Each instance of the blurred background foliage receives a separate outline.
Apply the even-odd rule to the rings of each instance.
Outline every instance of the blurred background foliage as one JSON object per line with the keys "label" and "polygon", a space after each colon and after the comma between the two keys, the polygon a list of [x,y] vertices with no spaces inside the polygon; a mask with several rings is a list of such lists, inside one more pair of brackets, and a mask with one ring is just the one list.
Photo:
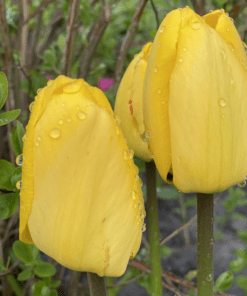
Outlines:
{"label": "blurred background foliage", "polygon": [[[8,98],[1,113],[15,109],[22,109],[18,119],[0,127],[0,235],[0,263],[1,295],[6,296],[43,295],[64,295],[65,291],[70,295],[88,295],[88,287],[85,283],[85,274],[67,270],[56,263],[53,259],[45,257],[33,246],[27,245],[18,241],[18,222],[19,190],[15,185],[21,178],[21,167],[16,167],[15,159],[22,151],[22,143],[21,139],[25,132],[24,128],[29,118],[29,104],[33,101],[38,89],[46,86],[48,80],[54,79],[62,73],[74,78],[83,78],[91,85],[98,86],[100,78],[114,78],[116,85],[119,81],[116,74],[120,72],[120,78],[133,58],[147,42],[153,41],[158,25],[170,10],[189,6],[201,15],[216,9],[224,9],[234,21],[236,27],[243,41],[247,43],[247,0],[241,0],[127,0],[80,0],[77,19],[74,28],[74,39],[72,43],[72,55],[65,57],[66,39],[68,35],[68,20],[70,16],[70,0],[0,0],[1,15],[0,20],[0,68],[8,78]],[[150,275],[142,270],[150,263],[148,243],[144,235],[142,246],[136,258],[139,268],[131,259],[126,273],[119,279],[107,279],[108,286],[118,283],[115,288],[108,290],[109,296],[118,295],[125,283],[136,281],[151,294]],[[166,203],[173,202],[172,212],[180,218],[182,224],[188,223],[188,209],[196,209],[196,197],[185,195],[166,183],[158,176],[157,181],[157,194],[160,200],[165,200]],[[225,209],[225,215],[214,217],[219,227],[215,235],[215,240],[223,239],[225,226],[231,218],[247,223],[246,215],[235,213],[236,208],[246,206],[246,192],[241,188],[230,188],[222,204]],[[215,291],[220,295],[231,286],[234,280],[233,274],[247,269],[247,249],[235,250],[236,258],[229,265],[229,270],[219,276],[215,285]],[[179,282],[184,284],[182,295],[195,295],[195,285],[192,281],[196,276],[196,271],[192,270]],[[127,47],[126,56],[122,54],[121,47],[125,47],[130,27],[133,23],[133,17],[143,1],[147,3],[137,19],[138,26]],[[105,10],[107,4],[110,9],[110,18],[107,23],[101,22],[102,34],[97,33],[96,26]],[[145,176],[145,162],[135,157],[135,162],[140,171],[140,176],[144,181],[143,189],[144,197],[146,196]],[[247,278],[246,273],[235,277],[236,284],[247,294]],[[117,89],[113,85],[105,93],[113,108]],[[161,248],[163,260],[172,255],[172,249],[164,242]],[[240,231],[235,235],[247,245],[247,231]],[[191,244],[187,225],[183,232],[185,245]],[[176,283],[177,275],[166,274],[169,280]],[[65,61],[72,63],[70,70],[64,70]],[[86,73],[82,71],[87,59],[89,69]],[[92,61],[88,58],[92,48]],[[118,57],[122,57],[122,69]],[[6,19],[2,16],[5,11]],[[93,48],[93,42],[97,42]]]}

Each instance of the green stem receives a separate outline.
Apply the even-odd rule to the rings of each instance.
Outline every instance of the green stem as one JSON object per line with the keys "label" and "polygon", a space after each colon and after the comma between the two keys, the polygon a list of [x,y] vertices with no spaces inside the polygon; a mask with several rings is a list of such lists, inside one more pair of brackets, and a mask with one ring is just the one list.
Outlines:
{"label": "green stem", "polygon": [[[106,278],[107,286],[109,287],[114,286],[114,278],[112,277],[108,277]],[[113,296],[117,295],[115,293],[115,289],[113,288],[109,289],[108,290],[108,296]]]}
{"label": "green stem", "polygon": [[152,292],[152,296],[162,296],[162,279],[161,275],[162,271],[161,266],[161,258],[159,238],[158,209],[156,193],[156,169],[154,161],[146,162],[146,172],[147,194],[147,208],[148,228],[148,232],[150,248],[151,266],[151,276]]}
{"label": "green stem", "polygon": [[90,292],[90,296],[107,296],[107,294],[105,286],[105,278],[103,277],[101,277],[94,273],[88,272],[87,275],[89,287]]}
{"label": "green stem", "polygon": [[10,284],[12,289],[17,296],[22,296],[23,292],[23,290],[19,283],[18,282],[13,275],[7,275],[7,279],[9,283]]}
{"label": "green stem", "polygon": [[214,282],[213,256],[213,219],[214,199],[213,194],[209,194],[197,193],[197,257],[198,273],[197,280],[198,296],[213,296],[214,294],[213,290]]}

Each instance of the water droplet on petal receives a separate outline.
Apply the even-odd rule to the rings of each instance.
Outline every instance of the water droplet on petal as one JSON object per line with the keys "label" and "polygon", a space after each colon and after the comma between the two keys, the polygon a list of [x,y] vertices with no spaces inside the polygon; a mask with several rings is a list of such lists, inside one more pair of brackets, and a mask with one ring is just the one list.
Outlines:
{"label": "water droplet on petal", "polygon": [[61,118],[58,122],[58,124],[62,125],[64,122]]}
{"label": "water droplet on petal", "polygon": [[226,54],[224,50],[225,49],[221,49],[220,53],[221,53],[223,60],[226,60]]}
{"label": "water droplet on petal", "polygon": [[143,182],[140,178],[140,186],[142,187],[143,186]]}
{"label": "water droplet on petal", "polygon": [[133,259],[134,258],[133,253],[134,252],[131,252],[130,257],[130,259]]}
{"label": "water droplet on petal", "polygon": [[225,117],[224,113],[222,116],[223,120]]}
{"label": "water droplet on petal", "polygon": [[159,30],[159,32],[163,33],[165,29],[165,26],[161,26]]}
{"label": "water droplet on petal", "polygon": [[224,99],[220,99],[219,101],[219,105],[223,107],[226,106],[226,103]]}
{"label": "water droplet on petal", "polygon": [[146,224],[144,222],[141,229],[141,230],[143,233],[146,229]]}
{"label": "water droplet on petal", "polygon": [[158,70],[156,66],[154,70],[156,72],[158,72]]}
{"label": "water droplet on petal", "polygon": [[16,188],[20,190],[22,187],[22,181],[20,179],[16,184]]}
{"label": "water droplet on petal", "polygon": [[63,87],[63,91],[66,93],[75,93],[79,91],[81,87],[81,84],[79,83],[73,82]]}
{"label": "water droplet on petal", "polygon": [[160,94],[161,93],[161,89],[158,89],[158,93]]}
{"label": "water droplet on petal", "polygon": [[65,105],[66,104],[62,103],[62,107],[65,107]]}
{"label": "water droplet on petal", "polygon": [[129,152],[129,158],[132,159],[133,159],[134,153],[133,149],[130,149]]}
{"label": "water droplet on petal", "polygon": [[37,140],[35,144],[37,146],[39,146],[39,142]]}
{"label": "water droplet on petal", "polygon": [[163,99],[162,102],[163,106],[165,103],[165,101]]}
{"label": "water droplet on petal", "polygon": [[121,122],[121,120],[119,116],[117,115],[114,116],[114,117],[116,121],[117,124],[119,125]]}
{"label": "water droplet on petal", "polygon": [[41,141],[41,137],[39,135],[37,138],[38,141]]}
{"label": "water droplet on petal", "polygon": [[150,137],[150,135],[148,131],[146,132],[145,133],[145,138],[149,139]]}
{"label": "water droplet on petal", "polygon": [[32,107],[33,109],[34,102],[33,102],[29,105],[29,109],[31,113],[32,111]]}
{"label": "water droplet on petal", "polygon": [[27,138],[27,135],[25,133],[24,136],[23,135],[22,139],[23,143]]}
{"label": "water droplet on petal", "polygon": [[186,52],[187,50],[187,48],[183,48],[183,51]]}
{"label": "water droplet on petal", "polygon": [[119,134],[120,133],[120,129],[119,126],[116,126],[116,133]]}
{"label": "water droplet on petal", "polygon": [[68,118],[67,121],[69,123],[73,120],[70,118]]}
{"label": "water droplet on petal", "polygon": [[246,186],[246,180],[244,180],[239,183],[238,184],[239,187],[242,188]]}
{"label": "water droplet on petal", "polygon": [[134,200],[137,198],[137,195],[135,191],[131,191],[131,195],[133,201]]}
{"label": "water droplet on petal", "polygon": [[228,32],[231,30],[228,28],[225,30]]}
{"label": "water droplet on petal", "polygon": [[158,47],[161,47],[161,44],[158,44]]}
{"label": "water droplet on petal", "polygon": [[23,154],[19,154],[21,155],[17,156],[16,160],[16,164],[19,166],[22,166],[23,162]]}
{"label": "water droplet on petal", "polygon": [[56,129],[52,129],[50,133],[50,136],[55,139],[56,138],[58,138],[60,136],[61,132],[60,130],[55,128]]}
{"label": "water droplet on petal", "polygon": [[195,30],[197,30],[201,28],[201,23],[199,22],[195,22],[192,24],[192,28]]}
{"label": "water droplet on petal", "polygon": [[137,181],[139,180],[139,176],[137,175],[135,175],[136,182]]}
{"label": "water droplet on petal", "polygon": [[181,59],[180,57],[179,62],[182,63],[183,61],[182,57]]}
{"label": "water droplet on petal", "polygon": [[122,152],[124,160],[126,160],[130,157],[128,157],[128,152],[126,150],[122,150],[124,151]]}
{"label": "water droplet on petal", "polygon": [[225,11],[222,7],[222,9],[220,9],[224,14],[225,12]]}
{"label": "water droplet on petal", "polygon": [[38,94],[42,89],[43,88],[39,88],[37,91]]}
{"label": "water droplet on petal", "polygon": [[86,114],[83,112],[78,112],[77,114],[78,118],[82,120],[86,118]]}
{"label": "water droplet on petal", "polygon": [[231,86],[233,83],[234,82],[232,77],[230,77],[230,82]]}

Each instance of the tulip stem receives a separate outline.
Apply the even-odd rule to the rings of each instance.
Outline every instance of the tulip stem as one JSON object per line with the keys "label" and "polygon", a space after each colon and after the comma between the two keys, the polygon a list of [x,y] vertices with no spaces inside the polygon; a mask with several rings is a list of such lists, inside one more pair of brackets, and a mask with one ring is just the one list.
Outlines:
{"label": "tulip stem", "polygon": [[162,279],[161,275],[162,271],[161,264],[161,257],[159,237],[159,226],[158,211],[158,207],[156,193],[156,169],[154,161],[146,162],[146,172],[147,194],[147,208],[148,230],[149,242],[150,246],[151,268],[151,276],[152,292],[152,296],[162,296]]}
{"label": "tulip stem", "polygon": [[214,284],[214,279],[213,256],[213,245],[214,241],[213,234],[213,221],[214,199],[213,194],[209,194],[197,193],[197,268],[198,272],[197,279],[198,296],[213,296],[214,294],[213,288]]}
{"label": "tulip stem", "polygon": [[107,296],[107,294],[105,284],[105,278],[103,277],[101,277],[94,273],[88,272],[87,271],[88,285],[89,283],[90,296]]}

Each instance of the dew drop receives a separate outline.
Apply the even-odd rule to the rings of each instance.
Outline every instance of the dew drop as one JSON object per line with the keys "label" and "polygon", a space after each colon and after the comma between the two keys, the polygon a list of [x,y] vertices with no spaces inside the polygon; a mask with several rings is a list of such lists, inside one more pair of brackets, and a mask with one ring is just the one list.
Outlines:
{"label": "dew drop", "polygon": [[130,259],[133,259],[134,258],[133,253],[134,252],[131,252],[130,257]]}
{"label": "dew drop", "polygon": [[160,94],[161,93],[161,89],[158,89],[158,93]]}
{"label": "dew drop", "polygon": [[40,143],[38,141],[34,144],[37,146],[39,146]]}
{"label": "dew drop", "polygon": [[135,200],[137,196],[136,192],[135,191],[131,191],[132,200]]}
{"label": "dew drop", "polygon": [[38,96],[35,96],[35,101],[39,100],[38,99]]}
{"label": "dew drop", "polygon": [[213,33],[213,29],[210,29],[210,33]]}
{"label": "dew drop", "polygon": [[77,115],[80,120],[82,120],[86,118],[86,114],[83,112],[78,112]]}
{"label": "dew drop", "polygon": [[225,12],[225,11],[222,7],[222,9],[220,9],[224,14]]}
{"label": "dew drop", "polygon": [[225,117],[224,113],[222,116],[223,120]]}
{"label": "dew drop", "polygon": [[56,129],[52,129],[50,133],[50,136],[55,139],[56,138],[58,138],[60,136],[61,132],[60,130],[55,128]]}
{"label": "dew drop", "polygon": [[133,149],[130,149],[129,152],[129,158],[132,159],[133,159],[134,153]]}
{"label": "dew drop", "polygon": [[158,70],[156,66],[154,70],[156,72],[158,72]]}
{"label": "dew drop", "polygon": [[119,134],[120,133],[120,129],[119,126],[116,126],[116,133]]}
{"label": "dew drop", "polygon": [[232,77],[230,77],[230,84],[233,85],[233,81],[234,82]]}
{"label": "dew drop", "polygon": [[24,136],[23,135],[22,139],[23,143],[27,138],[27,135],[25,133]]}
{"label": "dew drop", "polygon": [[122,152],[124,160],[127,160],[128,158],[128,152],[126,150],[122,150],[124,151]]}
{"label": "dew drop", "polygon": [[143,186],[143,182],[140,178],[140,186],[142,187]]}
{"label": "dew drop", "polygon": [[22,181],[20,179],[16,184],[16,188],[20,190],[22,187]]}
{"label": "dew drop", "polygon": [[58,124],[62,125],[64,122],[61,118],[58,122]]}
{"label": "dew drop", "polygon": [[228,32],[231,30],[228,28],[225,30]]}
{"label": "dew drop", "polygon": [[207,278],[206,277],[206,281],[211,282],[213,278],[212,275],[213,274],[209,274]]}
{"label": "dew drop", "polygon": [[139,180],[139,176],[137,175],[135,175],[136,182],[137,181]]}
{"label": "dew drop", "polygon": [[172,24],[169,24],[169,27],[172,27]]}
{"label": "dew drop", "polygon": [[137,207],[136,203],[133,203],[133,207],[136,208]]}
{"label": "dew drop", "polygon": [[33,107],[34,103],[33,101],[29,106],[30,113],[31,112],[32,112]]}
{"label": "dew drop", "polygon": [[181,59],[180,57],[179,62],[182,63],[183,61],[182,57]]}
{"label": "dew drop", "polygon": [[239,187],[242,188],[246,186],[246,180],[244,180],[239,183],[238,184]]}
{"label": "dew drop", "polygon": [[16,164],[19,166],[22,166],[23,162],[23,154],[19,154],[21,155],[17,156],[16,160]]}
{"label": "dew drop", "polygon": [[141,211],[140,216],[140,218],[143,219],[144,217],[144,215]]}
{"label": "dew drop", "polygon": [[41,141],[41,137],[39,135],[37,138],[38,141]]}
{"label": "dew drop", "polygon": [[22,209],[25,210],[26,210],[26,207],[25,206],[21,206]]}
{"label": "dew drop", "polygon": [[195,30],[197,30],[201,28],[201,23],[197,22],[195,22],[192,24],[192,28]]}
{"label": "dew drop", "polygon": [[65,107],[65,105],[66,104],[62,103],[62,107]]}
{"label": "dew drop", "polygon": [[210,10],[209,13],[212,13],[213,11],[214,10]]}
{"label": "dew drop", "polygon": [[145,133],[145,138],[148,139],[150,138],[150,135],[148,131],[146,132]]}
{"label": "dew drop", "polygon": [[221,53],[223,60],[226,60],[226,54],[224,50],[225,49],[221,49],[220,53]]}
{"label": "dew drop", "polygon": [[161,47],[161,44],[158,44],[158,47]]}
{"label": "dew drop", "polygon": [[186,52],[187,50],[187,48],[183,48],[183,51]]}
{"label": "dew drop", "polygon": [[42,89],[43,88],[39,88],[37,91],[38,94]]}
{"label": "dew drop", "polygon": [[121,122],[121,120],[119,116],[117,115],[114,116],[114,117],[116,121],[117,124],[119,125]]}
{"label": "dew drop", "polygon": [[165,103],[165,101],[163,99],[162,102],[163,106]]}
{"label": "dew drop", "polygon": [[233,18],[230,17],[231,22],[234,23],[234,22]]}
{"label": "dew drop", "polygon": [[71,118],[67,118],[67,122],[69,123],[73,120]]}
{"label": "dew drop", "polygon": [[226,103],[224,99],[220,99],[219,101],[219,105],[223,107],[226,106]]}
{"label": "dew drop", "polygon": [[165,26],[161,26],[159,30],[160,33],[163,33],[165,29]]}
{"label": "dew drop", "polygon": [[141,229],[141,230],[143,233],[146,229],[146,224],[144,222]]}
{"label": "dew drop", "polygon": [[211,240],[210,245],[213,245],[214,243],[214,239],[212,237]]}
{"label": "dew drop", "polygon": [[138,208],[141,209],[141,203],[139,201],[138,206]]}

